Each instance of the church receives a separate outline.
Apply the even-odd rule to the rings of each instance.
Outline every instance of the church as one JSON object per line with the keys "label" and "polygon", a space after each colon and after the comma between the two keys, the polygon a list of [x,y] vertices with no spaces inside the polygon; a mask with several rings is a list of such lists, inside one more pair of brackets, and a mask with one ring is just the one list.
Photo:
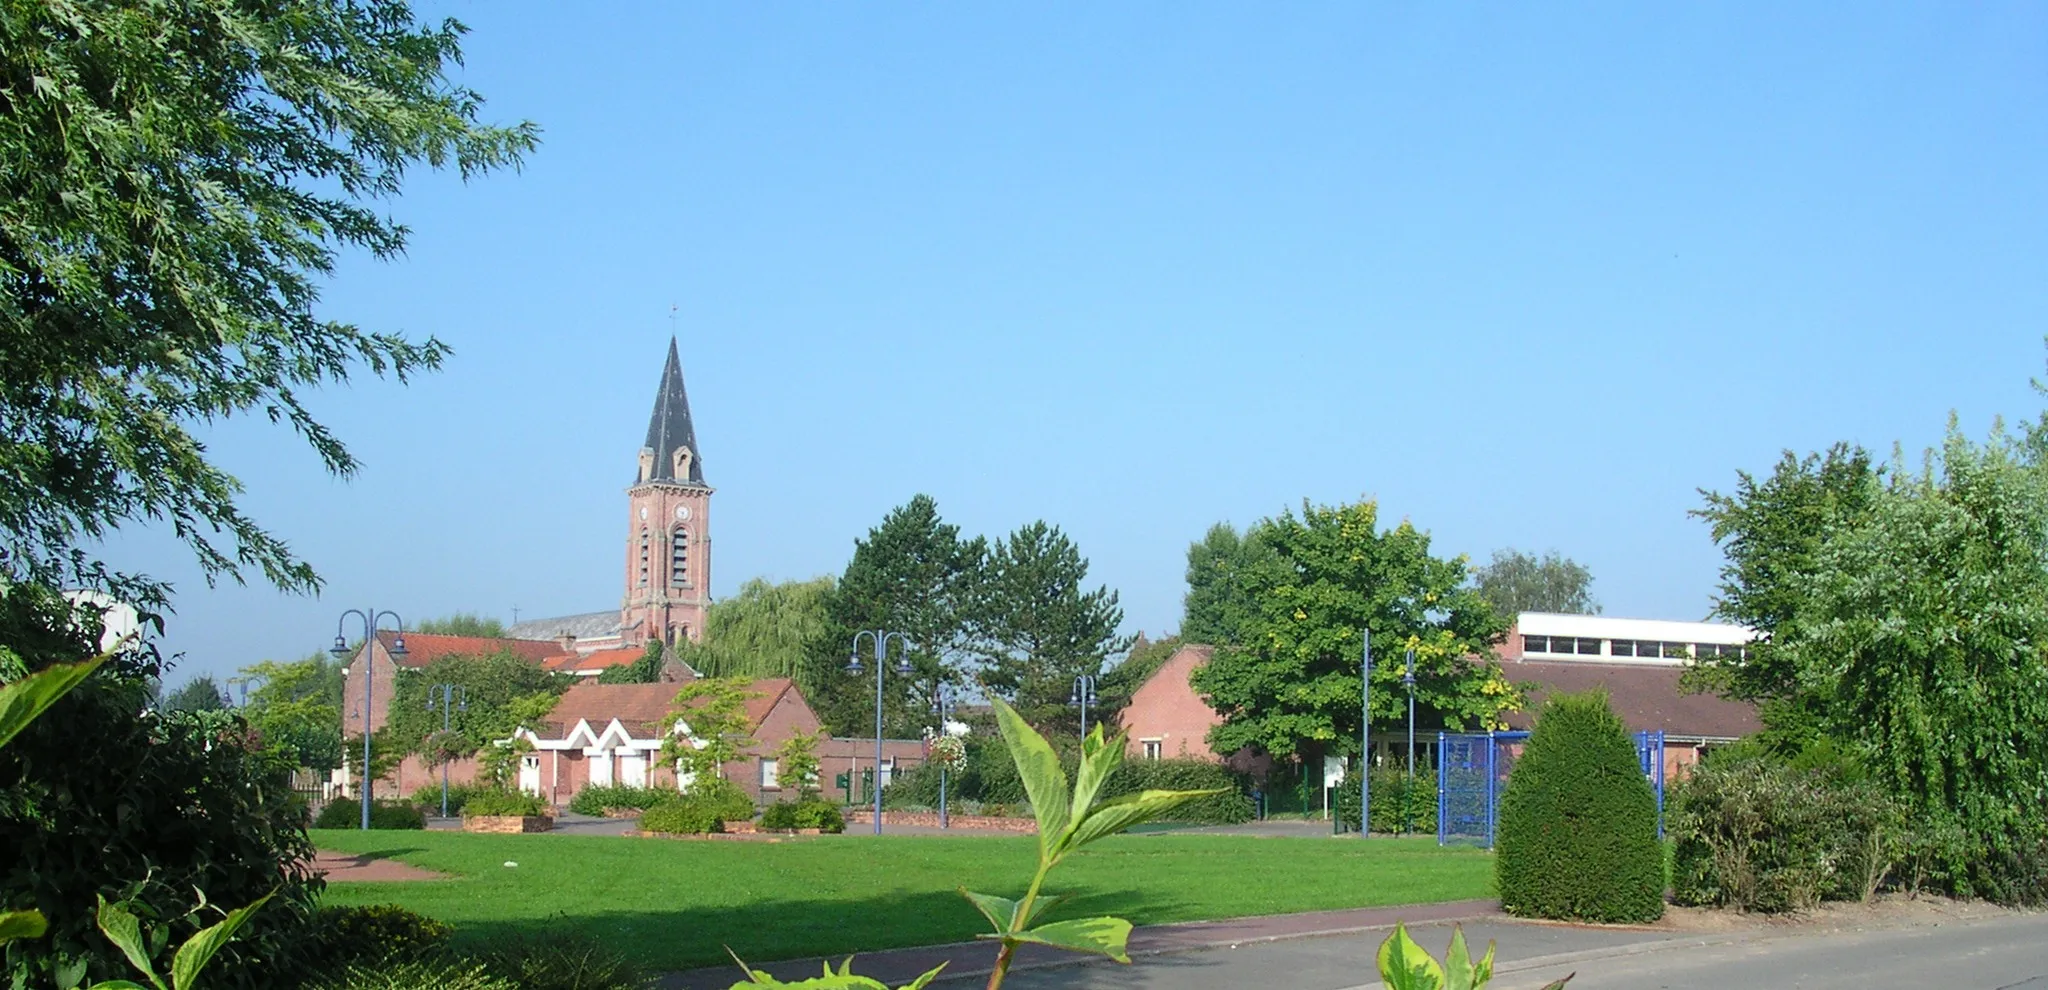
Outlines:
{"label": "church", "polygon": [[507,630],[509,639],[555,641],[563,648],[584,655],[613,650],[639,650],[652,640],[671,645],[701,640],[710,600],[711,541],[709,503],[714,490],[706,483],[676,342],[672,336],[654,401],[645,442],[638,453],[634,482],[628,487],[622,598],[618,609],[518,622]]}

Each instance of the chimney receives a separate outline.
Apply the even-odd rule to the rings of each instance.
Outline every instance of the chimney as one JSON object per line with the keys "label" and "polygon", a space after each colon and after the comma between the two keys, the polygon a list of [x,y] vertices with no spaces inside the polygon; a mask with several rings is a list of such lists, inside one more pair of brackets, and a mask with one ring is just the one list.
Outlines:
{"label": "chimney", "polygon": [[561,649],[565,652],[575,652],[575,647],[576,637],[572,634],[565,631],[559,634],[558,639],[558,643]]}

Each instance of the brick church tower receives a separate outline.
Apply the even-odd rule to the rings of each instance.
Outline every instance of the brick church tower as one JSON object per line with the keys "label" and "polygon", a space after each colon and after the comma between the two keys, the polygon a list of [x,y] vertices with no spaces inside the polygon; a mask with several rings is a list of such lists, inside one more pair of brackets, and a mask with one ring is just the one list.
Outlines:
{"label": "brick church tower", "polygon": [[620,631],[625,644],[636,645],[655,639],[671,644],[702,639],[710,591],[710,558],[709,501],[713,490],[705,483],[676,344],[672,337],[644,445],[639,452],[636,480],[627,490],[629,505],[625,583]]}

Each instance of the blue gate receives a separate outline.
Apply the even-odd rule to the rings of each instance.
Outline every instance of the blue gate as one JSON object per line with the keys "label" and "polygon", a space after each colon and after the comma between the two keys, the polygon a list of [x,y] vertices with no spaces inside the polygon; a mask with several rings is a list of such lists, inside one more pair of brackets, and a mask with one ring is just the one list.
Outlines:
{"label": "blue gate", "polygon": [[[1466,844],[1492,849],[1497,828],[1499,800],[1529,733],[1521,731],[1478,734],[1439,733],[1438,760],[1439,803],[1438,814],[1439,845]],[[1634,737],[1640,765],[1655,794],[1658,811],[1658,835],[1662,837],[1665,777],[1664,732],[1637,732]]]}

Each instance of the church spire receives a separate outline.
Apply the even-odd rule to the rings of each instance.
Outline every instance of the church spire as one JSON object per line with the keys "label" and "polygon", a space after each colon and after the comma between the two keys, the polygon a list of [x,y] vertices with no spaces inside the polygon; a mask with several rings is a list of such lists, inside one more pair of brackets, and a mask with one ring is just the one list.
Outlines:
{"label": "church spire", "polygon": [[705,484],[675,338],[672,335],[665,366],[655,400],[645,444],[641,451],[638,483],[667,482],[701,486]]}

